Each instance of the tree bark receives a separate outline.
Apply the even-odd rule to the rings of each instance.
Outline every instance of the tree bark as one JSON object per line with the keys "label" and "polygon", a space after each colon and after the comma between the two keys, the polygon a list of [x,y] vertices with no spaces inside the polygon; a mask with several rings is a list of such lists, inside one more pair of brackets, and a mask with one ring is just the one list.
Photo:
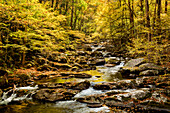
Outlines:
{"label": "tree bark", "polygon": [[133,13],[134,7],[133,8],[134,0],[132,0],[132,4],[130,1],[131,0],[128,0],[129,9],[130,15],[130,29],[131,37],[134,38],[134,17]]}
{"label": "tree bark", "polygon": [[161,33],[161,25],[160,27],[161,21],[160,15],[161,13],[161,0],[157,0],[158,7],[157,11],[157,15],[158,27],[158,35],[162,34]]}
{"label": "tree bark", "polygon": [[167,12],[168,0],[165,0],[165,13],[167,13]]}
{"label": "tree bark", "polygon": [[151,41],[151,37],[150,28],[150,23],[149,10],[149,5],[148,0],[145,0],[145,6],[146,20],[146,26],[149,30],[148,37],[148,41]]}
{"label": "tree bark", "polygon": [[74,9],[74,0],[72,0],[72,4],[71,15],[71,21],[70,24],[72,30],[73,28],[73,21]]}

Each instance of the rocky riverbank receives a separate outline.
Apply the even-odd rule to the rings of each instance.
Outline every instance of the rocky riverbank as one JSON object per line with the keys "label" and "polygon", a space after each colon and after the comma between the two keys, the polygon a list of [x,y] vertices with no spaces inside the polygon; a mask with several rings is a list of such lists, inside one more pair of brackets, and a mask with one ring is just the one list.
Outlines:
{"label": "rocky riverbank", "polygon": [[[37,68],[24,69],[18,69],[15,73],[11,74],[5,70],[0,70],[2,74],[0,79],[1,81],[0,85],[2,90],[0,90],[1,104],[6,104],[17,100],[16,98],[20,98],[18,100],[22,100],[27,98],[31,98],[36,101],[46,103],[51,102],[53,103],[63,101],[66,105],[71,101],[75,101],[72,103],[81,103],[85,108],[89,108],[89,112],[96,108],[102,108],[105,106],[109,107],[106,109],[101,109],[101,112],[144,112],[148,111],[153,112],[170,112],[169,107],[170,107],[169,102],[170,98],[169,91],[169,69],[148,62],[143,58],[132,59],[126,58],[121,54],[109,52],[103,43],[99,45],[92,44],[94,45],[85,44],[83,48],[79,48],[80,51],[74,51],[74,54],[67,54],[53,55],[47,58],[43,58],[41,57],[37,58]],[[33,91],[28,88],[24,88],[24,86],[30,86],[35,90]],[[101,74],[99,75],[96,73],[88,73],[93,70]],[[12,99],[8,102],[4,100],[10,100],[8,98]],[[70,109],[68,104],[66,108]],[[21,87],[21,90],[16,88]],[[36,85],[36,88],[33,87]]]}

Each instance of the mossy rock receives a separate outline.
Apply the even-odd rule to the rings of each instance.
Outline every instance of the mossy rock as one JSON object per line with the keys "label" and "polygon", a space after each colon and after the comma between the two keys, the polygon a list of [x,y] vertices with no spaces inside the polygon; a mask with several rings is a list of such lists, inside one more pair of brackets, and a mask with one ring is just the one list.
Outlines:
{"label": "mossy rock", "polygon": [[17,74],[19,75],[15,75],[22,80],[26,80],[30,79],[30,75],[28,74]]}
{"label": "mossy rock", "polygon": [[158,70],[146,70],[141,72],[140,71],[139,76],[155,76],[159,74]]}
{"label": "mossy rock", "polygon": [[107,59],[109,60],[105,63],[110,64],[118,64],[116,65],[120,64],[120,60],[114,59]]}
{"label": "mossy rock", "polygon": [[145,62],[144,58],[139,58],[135,59],[132,59],[125,64],[125,67],[133,67],[138,66]]}
{"label": "mossy rock", "polygon": [[52,68],[50,65],[46,64],[43,65],[38,67],[37,70],[40,71],[50,71]]}
{"label": "mossy rock", "polygon": [[162,67],[152,63],[146,63],[139,66],[139,71],[152,70],[156,70],[160,73],[164,71],[164,69]]}

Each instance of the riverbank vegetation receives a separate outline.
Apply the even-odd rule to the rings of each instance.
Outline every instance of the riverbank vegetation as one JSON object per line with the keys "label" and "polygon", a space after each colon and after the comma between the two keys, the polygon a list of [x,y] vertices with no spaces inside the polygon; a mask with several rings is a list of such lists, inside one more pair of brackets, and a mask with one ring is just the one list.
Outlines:
{"label": "riverbank vegetation", "polygon": [[70,32],[75,32],[71,30],[76,30],[84,34],[92,40],[103,41],[108,40],[107,43],[114,46],[114,49],[111,51],[118,51],[129,54],[133,57],[144,57],[148,59],[148,61],[157,63],[168,66],[169,52],[169,4],[167,0],[154,0],[150,1],[138,0],[122,0],[116,1],[90,0],[60,0],[62,1],[54,0],[29,0],[7,0],[9,1],[3,0],[0,3],[0,25],[1,33],[0,43],[1,49],[0,51],[1,55],[0,61],[1,63],[1,67],[6,67],[11,68],[24,66],[29,61],[33,60],[35,55],[38,53],[48,54],[52,52],[56,52],[58,51],[65,52],[66,49],[74,48],[76,44],[69,36]]}

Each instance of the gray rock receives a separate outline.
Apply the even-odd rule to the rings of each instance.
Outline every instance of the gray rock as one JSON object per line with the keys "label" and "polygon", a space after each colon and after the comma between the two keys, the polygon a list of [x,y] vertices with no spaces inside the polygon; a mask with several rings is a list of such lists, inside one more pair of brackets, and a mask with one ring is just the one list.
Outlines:
{"label": "gray rock", "polygon": [[139,73],[140,76],[153,76],[158,75],[159,71],[158,73],[158,70],[146,70]]}
{"label": "gray rock", "polygon": [[138,66],[143,63],[145,62],[144,58],[139,58],[137,59],[132,59],[125,64],[125,67],[133,67]]}
{"label": "gray rock", "polygon": [[162,67],[152,63],[146,63],[139,66],[139,71],[150,70],[154,70],[163,71],[164,69]]}

